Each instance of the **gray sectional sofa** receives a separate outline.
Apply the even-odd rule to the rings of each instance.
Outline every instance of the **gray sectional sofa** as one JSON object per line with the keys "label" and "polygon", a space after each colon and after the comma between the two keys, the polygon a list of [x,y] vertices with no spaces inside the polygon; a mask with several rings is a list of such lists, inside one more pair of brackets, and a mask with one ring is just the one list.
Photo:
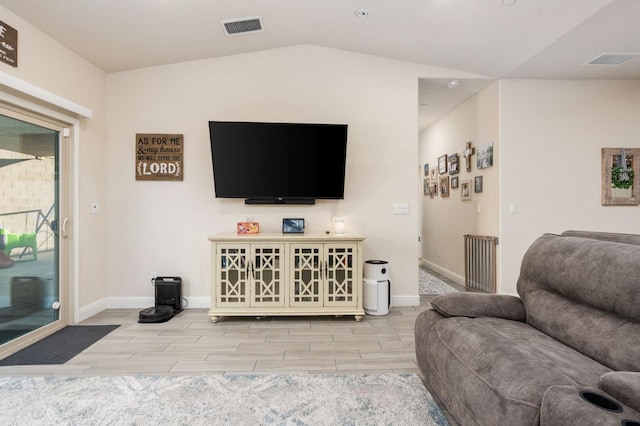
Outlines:
{"label": "gray sectional sofa", "polygon": [[640,425],[640,236],[635,235],[568,231],[560,235],[545,234],[533,243],[523,258],[517,288],[519,296],[470,293],[455,293],[438,296],[432,302],[432,308],[421,313],[416,320],[415,335],[417,361],[429,387],[460,425]]}

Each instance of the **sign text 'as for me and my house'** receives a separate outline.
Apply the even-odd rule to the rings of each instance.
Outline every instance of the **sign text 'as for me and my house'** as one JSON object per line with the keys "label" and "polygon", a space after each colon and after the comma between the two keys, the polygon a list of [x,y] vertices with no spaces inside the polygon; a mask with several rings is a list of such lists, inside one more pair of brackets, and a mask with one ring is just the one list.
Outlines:
{"label": "sign text 'as for me and my house'", "polygon": [[136,180],[183,181],[183,163],[184,141],[183,134],[136,134]]}
{"label": "sign text 'as for me and my house'", "polygon": [[18,31],[0,20],[0,61],[15,67],[18,65],[18,35]]}

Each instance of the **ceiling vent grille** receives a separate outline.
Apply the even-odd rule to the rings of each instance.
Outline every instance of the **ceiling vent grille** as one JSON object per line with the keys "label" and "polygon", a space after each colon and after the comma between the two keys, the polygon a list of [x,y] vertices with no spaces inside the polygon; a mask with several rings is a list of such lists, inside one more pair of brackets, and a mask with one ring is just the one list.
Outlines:
{"label": "ceiling vent grille", "polygon": [[606,54],[602,54],[593,59],[584,65],[606,65],[617,66],[621,65],[638,56],[638,53],[610,53]]}
{"label": "ceiling vent grille", "polygon": [[250,17],[228,20],[220,21],[224,29],[226,35],[229,36],[252,33],[261,32],[263,31],[263,25],[262,27],[261,17],[257,16],[255,17]]}

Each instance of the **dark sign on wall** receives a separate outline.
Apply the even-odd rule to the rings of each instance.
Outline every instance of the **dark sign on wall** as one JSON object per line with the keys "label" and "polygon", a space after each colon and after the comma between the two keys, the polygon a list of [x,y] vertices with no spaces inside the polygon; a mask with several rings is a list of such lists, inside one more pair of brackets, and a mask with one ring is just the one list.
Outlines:
{"label": "dark sign on wall", "polygon": [[15,67],[18,65],[18,31],[0,20],[0,61]]}
{"label": "dark sign on wall", "polygon": [[183,181],[183,161],[184,139],[183,134],[136,134],[136,180]]}

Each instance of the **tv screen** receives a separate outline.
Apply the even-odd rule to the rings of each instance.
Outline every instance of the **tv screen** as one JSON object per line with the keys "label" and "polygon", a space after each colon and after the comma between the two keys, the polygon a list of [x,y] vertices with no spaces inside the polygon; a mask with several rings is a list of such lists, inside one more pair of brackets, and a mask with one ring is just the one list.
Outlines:
{"label": "tv screen", "polygon": [[244,198],[251,202],[274,202],[279,203],[312,201],[316,199],[342,199],[344,195],[344,186],[347,138],[347,125],[339,124],[311,124],[211,121],[209,123],[215,194],[217,198]]}

